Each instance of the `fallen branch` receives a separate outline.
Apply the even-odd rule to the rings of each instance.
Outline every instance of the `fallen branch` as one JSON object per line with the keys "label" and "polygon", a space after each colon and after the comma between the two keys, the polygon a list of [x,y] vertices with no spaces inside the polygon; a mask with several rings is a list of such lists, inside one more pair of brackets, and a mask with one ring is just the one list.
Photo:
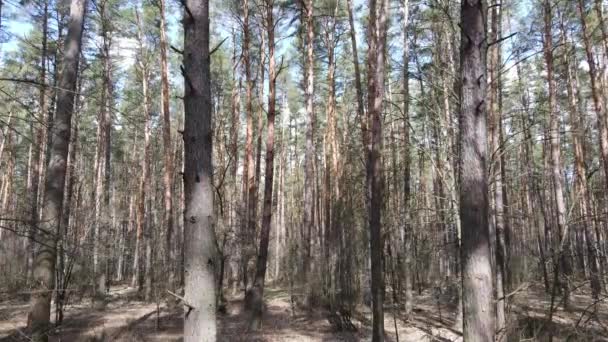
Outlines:
{"label": "fallen branch", "polygon": [[183,304],[189,308],[189,310],[193,310],[195,307],[189,303],[186,299],[168,290],[167,289],[167,293],[168,293],[183,302]]}

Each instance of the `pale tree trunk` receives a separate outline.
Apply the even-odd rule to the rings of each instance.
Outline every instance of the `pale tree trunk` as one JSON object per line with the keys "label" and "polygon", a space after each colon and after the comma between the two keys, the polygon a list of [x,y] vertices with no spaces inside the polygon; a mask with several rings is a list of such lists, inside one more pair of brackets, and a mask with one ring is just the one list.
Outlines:
{"label": "pale tree trunk", "polygon": [[263,308],[263,299],[265,278],[267,267],[268,251],[272,214],[272,201],[274,169],[274,131],[276,108],[276,83],[277,73],[275,63],[275,25],[273,13],[274,9],[274,0],[266,0],[265,4],[266,10],[266,21],[265,26],[267,30],[268,39],[269,83],[266,150],[265,161],[265,171],[264,194],[262,223],[260,241],[259,252],[257,257],[255,277],[249,298],[251,302],[250,306],[251,312],[250,328],[258,331],[261,327]]}
{"label": "pale tree trunk", "polygon": [[[35,135],[32,148],[31,169],[30,175],[31,179],[30,187],[28,191],[30,206],[30,226],[29,233],[32,239],[35,239],[40,214],[39,210],[40,206],[39,193],[43,192],[40,186],[40,171],[41,163],[45,158],[45,151],[43,141],[45,141],[45,134],[44,133],[47,127],[39,127],[35,130]],[[48,111],[46,96],[46,76],[48,17],[48,1],[44,1],[44,7],[42,29],[42,38],[40,70],[40,78],[39,82],[45,86],[40,87],[38,124],[45,122],[45,117]],[[26,262],[26,284],[29,284],[32,277],[33,263],[36,245],[31,241],[28,242],[27,251],[28,256]],[[35,129],[30,123],[32,130]],[[34,135],[34,131],[32,131],[32,135]]]}
{"label": "pale tree trunk", "polygon": [[335,302],[336,289],[344,287],[338,283],[339,273],[338,255],[343,254],[342,250],[336,250],[336,245],[343,246],[340,242],[342,238],[339,209],[340,193],[339,149],[337,137],[336,98],[336,88],[335,75],[336,71],[335,48],[337,44],[336,36],[337,14],[339,2],[336,2],[332,14],[328,16],[324,28],[324,42],[327,52],[328,67],[327,82],[329,88],[326,107],[327,119],[324,148],[325,154],[324,217],[325,217],[323,250],[324,250],[324,261],[325,285],[329,298],[329,303],[332,308]]}
{"label": "pale tree trunk", "polygon": [[161,87],[161,100],[163,139],[163,146],[164,168],[163,178],[164,188],[164,214],[163,221],[165,225],[165,268],[168,273],[168,288],[173,288],[175,280],[175,271],[174,266],[175,254],[172,245],[174,230],[173,201],[173,165],[171,135],[170,97],[169,88],[168,67],[167,56],[167,48],[168,44],[166,34],[165,4],[165,0],[159,0],[160,36]]}
{"label": "pale tree trunk", "polygon": [[[557,232],[557,238],[555,248],[558,260],[555,260],[555,280],[561,271],[566,275],[570,273],[569,261],[569,257],[562,252],[568,242],[569,233],[565,218],[566,212],[563,190],[560,139],[560,123],[559,112],[557,111],[556,92],[556,84],[553,74],[553,64],[552,21],[551,4],[549,0],[544,0],[544,32],[543,47],[548,87],[549,129],[549,133],[551,161],[551,178],[553,185],[553,193],[555,209],[555,220]],[[562,286],[564,290],[564,306],[567,306],[569,294],[568,285],[568,279],[563,279]]]}
{"label": "pale tree trunk", "polygon": [[[316,149],[314,143],[316,121],[314,109],[314,24],[313,20],[314,8],[312,0],[302,1],[304,15],[305,35],[305,64],[304,69],[305,106],[307,121],[304,164],[304,177],[303,222],[301,235],[303,240],[302,243],[302,254],[301,258],[302,266],[301,276],[302,284],[306,286],[305,291],[310,292],[310,281],[309,272],[311,260],[311,254],[312,234],[315,218],[315,208],[314,189],[315,185],[314,168],[314,158],[316,158]],[[307,293],[306,302],[309,298],[310,293]]]}
{"label": "pale tree trunk", "polygon": [[254,246],[253,242],[255,237],[255,217],[251,217],[255,211],[256,201],[254,196],[257,192],[255,181],[255,166],[253,157],[253,82],[251,73],[250,50],[249,4],[248,0],[243,0],[243,45],[242,50],[246,81],[246,116],[247,118],[245,154],[243,170],[243,188],[242,190],[244,218],[241,225],[241,269],[243,280],[243,286],[247,291],[247,285],[250,281],[249,272],[249,264],[253,254]]}
{"label": "pale tree trunk", "polygon": [[217,329],[216,324],[216,293],[215,270],[217,261],[216,241],[214,229],[213,200],[212,131],[212,120],[210,82],[209,25],[209,0],[186,0],[183,20],[184,30],[184,51],[183,58],[185,86],[184,98],[185,120],[183,137],[184,141],[184,188],[185,206],[184,227],[185,287],[186,313],[184,321],[184,342],[211,342],[216,340]]}
{"label": "pale tree trunk", "polygon": [[[14,136],[13,128],[11,124],[11,121],[13,114],[11,110],[7,123],[7,127],[2,146],[2,150],[6,149],[6,164],[3,169],[5,172],[1,175],[3,178],[2,186],[0,186],[0,223],[3,218],[11,218],[9,202],[14,196],[15,162],[15,149],[13,143],[13,134]],[[4,229],[0,228],[0,242],[2,239]],[[2,160],[0,157],[0,167]],[[8,226],[12,223],[7,222]],[[30,244],[34,242],[31,240]]]}
{"label": "pale tree trunk", "polygon": [[402,21],[403,39],[403,107],[403,138],[404,142],[403,163],[403,177],[404,181],[403,188],[403,206],[402,211],[403,223],[403,244],[404,249],[403,254],[404,258],[403,267],[403,279],[405,290],[405,314],[408,318],[412,311],[413,302],[412,285],[413,280],[412,275],[412,256],[411,249],[412,245],[411,241],[413,237],[412,230],[410,208],[411,186],[411,162],[410,139],[410,131],[409,106],[410,102],[409,81],[409,44],[408,40],[409,10],[409,0],[402,0],[402,13],[403,17]]}
{"label": "pale tree trunk", "polygon": [[[144,288],[144,299],[149,300],[151,296],[152,271],[150,266],[152,235],[150,214],[148,202],[148,196],[152,195],[151,190],[150,167],[151,157],[151,118],[149,106],[149,75],[150,71],[147,59],[147,53],[144,46],[143,35],[143,29],[139,11],[136,8],[135,12],[138,29],[139,58],[138,65],[139,72],[141,73],[144,122],[144,136],[143,157],[141,163],[141,176],[139,184],[139,192],[137,210],[137,236],[139,243],[136,244],[137,266],[133,277],[140,289]],[[142,261],[142,249],[145,248],[145,268]]]}
{"label": "pale tree trunk", "polygon": [[110,227],[109,209],[109,197],[110,187],[109,180],[111,139],[110,135],[111,125],[111,114],[110,110],[112,101],[111,82],[111,67],[110,56],[111,40],[109,36],[109,18],[107,17],[108,1],[102,1],[97,4],[100,15],[102,43],[100,54],[103,62],[102,88],[98,118],[95,178],[94,209],[93,254],[94,292],[96,300],[103,300],[106,294],[106,282],[107,278],[106,267],[108,250],[106,241]]}
{"label": "pale tree trunk", "polygon": [[[70,17],[68,25],[68,31],[64,46],[63,63],[62,71],[57,92],[57,108],[51,148],[51,155],[47,180],[45,184],[46,196],[42,209],[41,228],[52,233],[57,233],[59,228],[64,192],[65,178],[71,129],[71,118],[73,111],[77,77],[86,4],[86,0],[72,0],[70,8]],[[50,303],[54,286],[56,254],[56,241],[55,234],[44,234],[40,239],[42,243],[36,254],[34,262],[33,282],[35,293],[31,295],[28,319],[28,328],[32,332],[33,341],[47,341],[46,331],[50,323]]]}
{"label": "pale tree trunk", "polygon": [[460,130],[460,216],[462,233],[461,248],[462,277],[463,335],[465,341],[489,342],[494,340],[495,325],[491,261],[488,222],[488,193],[486,107],[485,103],[487,74],[486,65],[487,38],[485,30],[487,21],[484,14],[487,9],[485,0],[462,1],[461,8],[461,90],[460,99],[461,103]]}
{"label": "pale tree trunk", "polygon": [[[489,66],[490,82],[489,107],[489,122],[491,175],[493,179],[493,208],[492,217],[494,221],[495,233],[494,249],[495,259],[495,282],[496,308],[496,342],[506,341],[506,309],[507,305],[505,296],[506,276],[505,220],[505,214],[503,198],[502,159],[503,152],[501,137],[502,115],[499,100],[501,88],[501,69],[502,63],[499,43],[495,43],[490,48],[490,61]],[[491,11],[491,29],[490,42],[497,42],[501,35],[502,15],[502,8],[495,3]]]}
{"label": "pale tree trunk", "polygon": [[384,70],[386,47],[388,0],[369,0],[370,21],[368,37],[369,42],[368,59],[368,75],[373,75],[368,80],[368,113],[371,130],[370,138],[371,146],[367,154],[367,176],[369,180],[370,190],[369,224],[370,240],[372,313],[373,326],[372,331],[372,342],[380,342],[384,340],[384,312],[383,307],[384,299],[383,258],[383,242],[381,220],[381,213],[383,205],[383,180],[381,151],[382,147],[382,128],[383,98],[385,77]]}
{"label": "pale tree trunk", "polygon": [[[42,124],[38,131],[38,143],[39,153],[37,170],[38,168],[37,203],[37,208],[41,208],[45,194],[45,189],[42,185],[46,183],[47,169],[49,158],[49,151],[52,135],[50,131],[52,128],[52,113],[49,109],[46,81],[48,71],[47,67],[48,41],[48,31],[49,27],[48,18],[49,17],[48,8],[49,2],[45,0],[43,5],[42,42],[40,80],[44,85],[40,90],[40,101],[39,99],[40,109],[39,124]],[[40,210],[36,219],[41,219],[42,212]]]}

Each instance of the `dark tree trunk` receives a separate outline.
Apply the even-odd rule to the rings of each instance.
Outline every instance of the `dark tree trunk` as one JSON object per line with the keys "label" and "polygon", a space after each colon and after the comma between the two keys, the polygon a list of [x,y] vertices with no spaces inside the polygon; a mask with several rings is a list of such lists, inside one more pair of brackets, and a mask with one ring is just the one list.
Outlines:
{"label": "dark tree trunk", "polygon": [[383,255],[383,242],[381,220],[381,213],[383,205],[383,180],[381,155],[382,143],[382,120],[384,85],[385,78],[384,69],[386,46],[388,0],[369,0],[370,16],[368,62],[368,75],[373,75],[368,78],[368,114],[371,125],[371,133],[370,138],[371,146],[367,154],[367,177],[370,187],[369,227],[370,235],[371,285],[373,326],[372,333],[372,342],[380,342],[384,340],[384,313],[383,309],[384,299]]}
{"label": "dark tree trunk", "polygon": [[485,15],[487,8],[485,0],[471,0],[461,2],[461,84],[460,145],[461,149],[460,162],[460,217],[462,230],[461,251],[463,293],[462,297],[463,313],[463,336],[465,341],[488,342],[493,341],[495,325],[490,247],[488,224],[488,194],[486,104],[486,53],[487,49],[486,30],[487,21]]}
{"label": "dark tree trunk", "polygon": [[266,26],[268,37],[269,85],[267,123],[267,133],[265,163],[265,172],[264,195],[262,223],[260,241],[259,253],[257,257],[255,276],[251,292],[248,298],[251,302],[250,306],[251,312],[250,328],[254,330],[259,330],[261,326],[263,310],[263,299],[265,278],[267,269],[268,250],[272,217],[272,203],[274,168],[274,131],[276,108],[276,81],[277,75],[275,63],[275,26],[273,14],[274,6],[274,0],[266,0],[265,7],[266,5]]}

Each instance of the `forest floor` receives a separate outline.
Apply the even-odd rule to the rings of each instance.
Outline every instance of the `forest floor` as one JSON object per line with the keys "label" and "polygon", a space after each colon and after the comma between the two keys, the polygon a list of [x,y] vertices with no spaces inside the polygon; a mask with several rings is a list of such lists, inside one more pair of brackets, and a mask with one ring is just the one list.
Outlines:
{"label": "forest floor", "polygon": [[[146,303],[138,300],[134,288],[123,287],[112,287],[107,304],[102,308],[93,306],[87,298],[72,298],[73,303],[66,308],[64,323],[49,333],[51,342],[74,341],[181,341],[183,309],[170,300],[166,304]],[[247,332],[248,317],[242,310],[242,296],[228,296],[225,313],[219,315],[218,341],[250,341],[254,342],[297,341],[307,342],[352,341],[369,341],[371,336],[371,313],[369,308],[363,305],[358,307],[352,318],[356,331],[348,332],[337,332],[329,322],[327,312],[321,309],[309,311],[292,310],[289,293],[274,286],[266,289],[266,308],[261,332],[253,333]],[[608,341],[608,297],[602,297],[596,305],[582,286],[572,293],[569,311],[565,311],[560,307],[553,315],[553,325],[548,329],[547,314],[551,299],[539,287],[521,287],[512,297],[514,304],[511,311],[510,326],[512,341],[546,341],[549,330],[556,335],[555,341]],[[413,314],[407,322],[387,305],[385,312],[386,340],[391,342],[428,341],[462,341],[461,332],[453,328],[456,314],[454,306],[438,300],[429,291],[417,296]],[[17,341],[29,341],[24,331],[27,315],[27,302],[19,298],[0,302],[0,342]],[[593,307],[598,310],[593,314]]]}

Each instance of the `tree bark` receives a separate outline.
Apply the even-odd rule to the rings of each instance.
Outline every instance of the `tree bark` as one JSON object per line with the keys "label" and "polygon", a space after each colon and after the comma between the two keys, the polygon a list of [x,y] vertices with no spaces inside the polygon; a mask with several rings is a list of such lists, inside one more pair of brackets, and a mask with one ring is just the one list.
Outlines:
{"label": "tree bark", "polygon": [[265,163],[265,172],[264,195],[262,225],[261,231],[259,253],[257,257],[255,278],[252,286],[250,295],[252,314],[250,322],[250,328],[258,331],[261,327],[262,318],[264,285],[267,267],[268,249],[272,216],[272,203],[274,168],[274,130],[276,110],[276,83],[277,73],[275,63],[275,25],[273,13],[274,7],[274,0],[266,0],[265,4],[266,8],[266,27],[268,38],[269,84],[267,126],[267,133]]}
{"label": "tree bark", "polygon": [[384,299],[383,259],[384,244],[382,235],[381,214],[383,203],[383,180],[381,151],[382,147],[382,123],[384,83],[385,79],[384,69],[386,46],[388,0],[369,0],[370,15],[369,35],[368,66],[368,114],[371,125],[370,140],[371,146],[367,154],[367,176],[369,180],[370,190],[369,224],[370,238],[371,280],[372,310],[373,325],[372,330],[372,342],[380,342],[384,340],[384,313],[383,309]]}
{"label": "tree bark", "polygon": [[169,277],[167,286],[173,289],[175,274],[173,262],[175,258],[174,248],[172,248],[174,229],[173,202],[173,165],[171,135],[171,125],[170,100],[168,70],[167,53],[167,46],[165,10],[165,0],[159,0],[160,36],[161,87],[161,105],[162,115],[164,170],[163,176],[164,190],[164,222],[166,226],[165,247],[165,267]]}
{"label": "tree bark", "polygon": [[246,137],[245,154],[243,172],[243,205],[245,217],[241,226],[241,253],[242,259],[241,263],[244,289],[247,290],[247,286],[250,281],[249,276],[249,263],[253,253],[254,246],[253,242],[255,237],[255,218],[251,216],[255,211],[256,201],[256,197],[252,197],[257,193],[255,182],[255,175],[253,155],[253,82],[251,73],[250,50],[249,1],[244,0],[242,5],[243,7],[243,44],[242,51],[246,82]]}
{"label": "tree bark", "polygon": [[[507,305],[505,296],[506,276],[505,218],[503,197],[502,160],[503,150],[501,138],[502,116],[500,103],[501,79],[501,69],[502,63],[500,49],[500,44],[494,44],[490,49],[490,87],[489,102],[490,130],[489,128],[491,155],[491,176],[493,180],[493,202],[494,206],[492,216],[495,229],[495,285],[496,307],[496,342],[506,341],[506,309]],[[490,41],[497,42],[501,35],[502,15],[502,9],[496,2],[491,11],[491,34]]]}
{"label": "tree bark", "polygon": [[463,313],[463,336],[465,341],[489,342],[494,340],[495,325],[490,247],[488,224],[488,184],[487,165],[486,90],[486,82],[487,78],[486,61],[487,44],[486,29],[487,20],[485,16],[487,9],[486,0],[471,0],[461,2],[461,87],[460,144],[461,150],[460,163],[460,217],[462,230],[461,253],[463,293],[462,297]]}
{"label": "tree bark", "polygon": [[[309,292],[310,288],[309,279],[309,273],[311,257],[312,232],[314,228],[315,216],[314,183],[314,158],[316,158],[316,148],[314,142],[315,137],[316,119],[314,109],[314,9],[313,0],[302,1],[304,15],[305,35],[305,68],[304,72],[305,102],[305,106],[307,121],[304,164],[304,206],[302,232],[302,270],[301,274],[302,284],[306,286],[305,291]],[[310,293],[307,293],[306,300],[308,301]]]}
{"label": "tree bark", "polygon": [[403,230],[404,256],[403,269],[405,292],[405,314],[408,318],[412,311],[413,302],[412,279],[412,257],[411,248],[412,230],[410,208],[411,186],[411,162],[410,139],[410,129],[409,106],[410,102],[409,81],[409,43],[408,39],[409,11],[409,0],[402,0],[402,11],[403,19],[402,23],[403,37],[403,118],[403,138],[404,142],[403,163],[403,177],[404,181],[403,188]]}
{"label": "tree bark", "polygon": [[56,254],[56,234],[59,229],[64,193],[65,178],[71,129],[71,118],[74,108],[74,100],[86,6],[86,0],[72,0],[70,8],[70,17],[68,25],[68,32],[65,41],[61,75],[57,92],[57,108],[51,150],[51,156],[45,186],[46,196],[42,209],[41,228],[54,234],[45,234],[41,237],[42,243],[36,254],[34,261],[33,281],[35,293],[31,295],[28,319],[28,327],[32,333],[32,340],[37,341],[47,341],[48,337],[46,333],[50,322],[50,303],[54,286]]}
{"label": "tree bark", "polygon": [[[560,274],[560,270],[568,275],[570,271],[568,256],[564,255],[563,250],[568,242],[569,234],[565,219],[566,211],[563,190],[560,138],[560,121],[559,114],[557,110],[556,93],[556,83],[553,74],[553,56],[552,15],[551,4],[549,0],[544,0],[544,32],[543,49],[547,76],[548,90],[548,103],[550,119],[549,135],[551,160],[551,178],[553,185],[553,191],[555,210],[555,220],[557,232],[557,239],[555,247],[555,251],[559,260],[555,260],[556,274]],[[567,306],[568,288],[567,279],[564,279],[562,285],[564,288],[564,306]]]}
{"label": "tree bark", "polygon": [[218,261],[214,228],[213,199],[212,128],[209,37],[209,0],[186,0],[183,20],[184,30],[184,51],[183,58],[185,86],[184,98],[185,120],[183,137],[185,153],[184,180],[185,212],[184,223],[185,287],[186,313],[184,321],[184,342],[211,342],[216,340],[217,329],[216,324],[216,293],[215,270]]}

